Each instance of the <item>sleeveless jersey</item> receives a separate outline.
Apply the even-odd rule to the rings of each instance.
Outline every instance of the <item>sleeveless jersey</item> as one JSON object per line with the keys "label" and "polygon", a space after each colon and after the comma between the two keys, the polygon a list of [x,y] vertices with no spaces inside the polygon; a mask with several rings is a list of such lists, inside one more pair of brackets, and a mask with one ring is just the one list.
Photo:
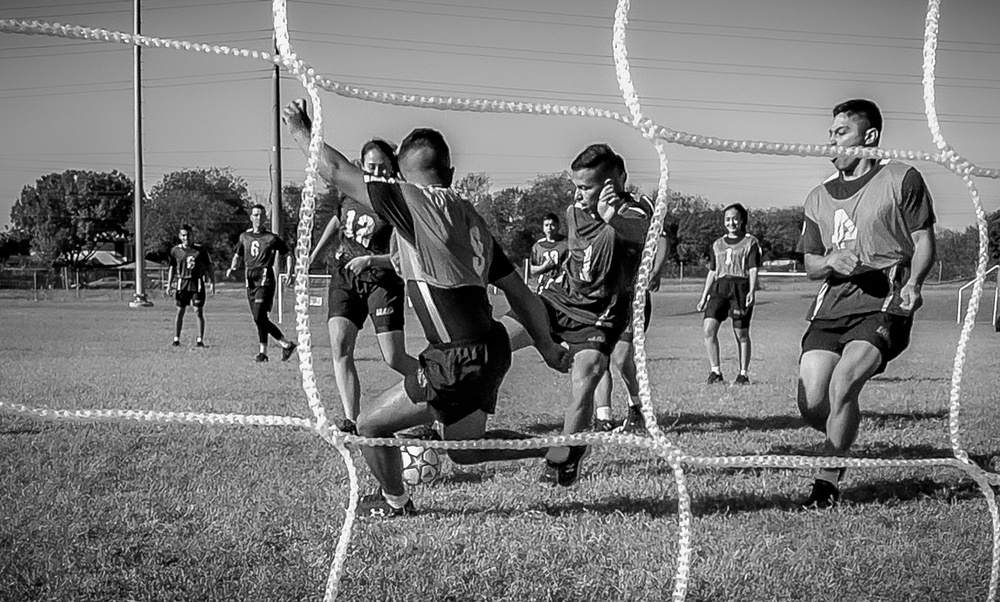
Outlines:
{"label": "sleeveless jersey", "polygon": [[407,292],[428,341],[433,344],[469,342],[480,339],[490,332],[492,321],[492,308],[487,293],[487,285],[512,273],[514,268],[471,203],[451,188],[420,186],[395,180],[366,175],[367,191],[375,212],[395,228],[395,237],[398,248],[398,267],[407,287]]}
{"label": "sleeveless jersey", "polygon": [[204,281],[212,267],[211,259],[207,251],[199,245],[192,245],[188,247],[177,245],[171,249],[169,257],[169,265],[173,267],[179,280],[178,290],[187,290],[200,291],[204,290]]}
{"label": "sleeveless jersey", "polygon": [[252,277],[256,280],[260,277],[259,285],[275,285],[273,270],[273,266],[276,254],[285,255],[290,251],[282,239],[273,233],[266,231],[255,233],[252,229],[241,233],[237,247],[236,254],[243,259],[248,280]]}
{"label": "sleeveless jersey", "polygon": [[753,235],[746,234],[738,239],[732,239],[727,236],[720,237],[713,243],[710,261],[710,270],[716,272],[716,278],[722,278],[727,277],[748,279],[750,269],[760,269],[761,253],[759,242]]}
{"label": "sleeveless jersey", "polygon": [[553,241],[549,241],[544,238],[539,239],[532,247],[531,256],[531,261],[533,265],[542,265],[548,259],[554,264],[551,269],[538,275],[538,290],[540,291],[552,280],[560,273],[560,269],[568,253],[568,246],[565,237],[560,237]]}
{"label": "sleeveless jersey", "polygon": [[[339,265],[344,265],[352,259],[363,256],[389,254],[393,227],[372,210],[348,197],[343,197],[338,213],[341,224],[340,243],[336,256]],[[371,268],[359,275],[358,280],[369,282],[379,282],[385,280],[398,280],[398,276],[391,269]]]}
{"label": "sleeveless jersey", "polygon": [[631,199],[623,201],[609,223],[596,218],[587,211],[574,205],[567,208],[568,256],[563,265],[562,273],[541,291],[540,295],[563,314],[580,323],[609,328],[628,318],[621,310],[627,305],[617,303],[619,297],[629,295],[634,284],[644,237],[649,225],[649,216],[642,206]]}
{"label": "sleeveless jersey", "polygon": [[810,310],[810,319],[829,319],[881,311],[905,316],[911,313],[901,309],[899,292],[909,276],[910,261],[915,251],[911,233],[933,227],[935,220],[931,196],[919,172],[906,164],[883,159],[862,177],[851,181],[844,181],[838,172],[810,193],[805,202],[805,221],[797,250],[802,253],[824,256],[837,249],[848,249],[858,256],[861,266],[852,276],[831,274],[821,288]]}

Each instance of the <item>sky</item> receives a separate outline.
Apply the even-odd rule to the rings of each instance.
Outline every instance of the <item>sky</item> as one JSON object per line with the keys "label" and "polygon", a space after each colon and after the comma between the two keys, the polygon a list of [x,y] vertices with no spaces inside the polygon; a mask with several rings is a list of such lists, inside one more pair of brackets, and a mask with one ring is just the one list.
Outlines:
{"label": "sky", "polygon": [[[882,147],[934,151],[922,99],[922,44],[926,7],[920,0],[633,0],[627,38],[632,77],[647,116],[672,129],[717,137],[795,143],[826,143],[833,105],[859,96],[877,101],[885,116]],[[611,49],[615,0],[288,0],[290,38],[298,55],[331,79],[375,90],[593,106],[627,113],[617,86]],[[23,188],[44,175],[69,169],[118,170],[133,178],[132,49],[126,45],[0,33],[0,228],[10,224],[10,210]],[[144,188],[148,191],[167,173],[192,167],[231,167],[260,201],[269,198],[273,115],[272,70],[264,61],[152,48],[142,50]],[[538,176],[562,172],[585,145],[606,141],[626,158],[630,181],[650,193],[657,187],[657,158],[652,146],[631,128],[608,120],[547,116],[475,114],[379,105],[323,92],[326,140],[352,158],[371,136],[398,142],[415,126],[441,129],[451,145],[457,175],[485,171],[495,189],[527,185]],[[944,0],[941,12],[936,97],[943,134],[956,150],[982,167],[1000,168],[1000,3],[995,0]],[[670,145],[670,188],[721,204],[741,202],[751,208],[795,206],[833,170],[828,159],[730,154]],[[142,0],[142,34],[267,51],[273,49],[270,0]],[[132,0],[3,0],[0,19],[40,20],[132,32]],[[940,226],[961,229],[975,222],[972,204],[962,181],[934,163],[918,163],[931,188]],[[302,183],[306,160],[285,134],[281,142],[284,183]],[[1000,209],[1000,180],[976,179],[987,212]],[[285,74],[279,87],[283,103],[306,95],[297,81]]]}

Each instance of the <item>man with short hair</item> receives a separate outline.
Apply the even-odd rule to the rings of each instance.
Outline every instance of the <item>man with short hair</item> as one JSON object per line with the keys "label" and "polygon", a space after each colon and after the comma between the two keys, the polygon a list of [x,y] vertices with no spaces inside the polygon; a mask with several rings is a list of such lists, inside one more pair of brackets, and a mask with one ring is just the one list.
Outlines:
{"label": "man with short hair", "polygon": [[[397,156],[403,180],[365,174],[341,153],[325,144],[320,154],[319,174],[328,184],[372,209],[395,228],[399,271],[428,344],[419,357],[419,366],[408,367],[403,381],[363,408],[357,424],[359,434],[366,437],[389,437],[406,428],[441,421],[444,439],[466,440],[490,437],[485,428],[488,415],[494,412],[499,388],[511,362],[510,340],[503,326],[493,319],[487,288],[490,283],[504,292],[512,310],[524,324],[547,365],[564,372],[568,369],[566,351],[551,339],[544,309],[522,280],[470,202],[451,187],[454,173],[448,146],[439,131],[416,128],[401,142]],[[416,511],[402,480],[400,452],[396,447],[364,446],[361,451],[381,490],[361,499],[360,512],[374,518],[401,516]],[[458,464],[541,457],[546,449],[479,449],[449,450],[449,457]],[[304,99],[289,104],[282,112],[286,125],[303,152],[308,152],[311,122],[305,111]]]}
{"label": "man with short hair", "polygon": [[[934,214],[931,196],[919,171],[895,160],[878,160],[853,156],[838,156],[832,159],[837,171],[809,194],[805,202],[805,221],[797,249],[804,254],[807,276],[824,282],[809,312],[810,323],[802,339],[797,401],[802,416],[810,426],[826,434],[827,454],[846,455],[856,438],[861,419],[858,398],[865,384],[908,346],[915,311],[922,305],[921,287],[935,260]],[[882,135],[882,116],[874,102],[855,98],[835,106],[829,134],[830,146],[876,148]],[[844,469],[821,469],[804,507],[827,508],[840,501],[839,482]]]}
{"label": "man with short hair", "polygon": [[281,331],[269,318],[277,283],[273,267],[276,256],[284,256],[286,264],[286,280],[290,280],[292,267],[292,256],[286,244],[280,237],[266,229],[266,210],[263,205],[255,204],[250,210],[251,228],[241,234],[229,269],[226,274],[227,279],[238,268],[241,261],[244,263],[247,297],[251,313],[258,332],[259,351],[254,360],[259,363],[268,361],[267,349],[268,335],[277,340],[282,349],[281,360],[288,361],[298,344],[286,339]]}
{"label": "man with short hair", "polygon": [[543,219],[542,225],[543,237],[535,242],[531,252],[530,275],[536,277],[537,281],[536,291],[540,292],[560,273],[559,269],[565,259],[568,252],[567,244],[564,236],[559,233],[560,227],[559,217],[554,213],[548,213]]}
{"label": "man with short hair", "polygon": [[180,346],[180,337],[186,308],[190,305],[194,307],[199,323],[199,329],[195,347],[205,348],[203,340],[205,332],[204,306],[206,298],[206,278],[209,282],[213,294],[215,285],[214,271],[210,255],[203,247],[194,243],[193,227],[184,223],[179,229],[178,236],[181,242],[172,248],[169,255],[169,266],[166,284],[168,295],[174,282],[174,276],[177,276],[175,298],[177,309],[175,320],[175,335],[171,346]]}

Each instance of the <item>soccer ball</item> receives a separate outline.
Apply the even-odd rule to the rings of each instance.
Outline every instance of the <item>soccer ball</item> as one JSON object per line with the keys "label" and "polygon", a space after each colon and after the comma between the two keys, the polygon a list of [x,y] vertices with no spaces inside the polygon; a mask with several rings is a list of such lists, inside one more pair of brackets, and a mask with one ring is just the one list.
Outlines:
{"label": "soccer ball", "polygon": [[436,449],[416,446],[405,446],[400,448],[402,463],[402,480],[409,485],[413,486],[431,483],[439,477],[441,468],[441,457]]}

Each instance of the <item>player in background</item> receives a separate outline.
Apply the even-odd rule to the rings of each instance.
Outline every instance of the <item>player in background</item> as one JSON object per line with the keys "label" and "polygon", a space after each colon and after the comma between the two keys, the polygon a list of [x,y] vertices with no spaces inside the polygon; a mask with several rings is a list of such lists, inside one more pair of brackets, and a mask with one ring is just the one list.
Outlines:
{"label": "player in background", "polygon": [[[629,306],[621,300],[631,295],[630,285],[634,280],[643,241],[649,225],[648,214],[625,189],[627,176],[624,160],[606,144],[594,144],[583,150],[571,164],[571,178],[575,188],[574,204],[568,207],[566,215],[569,255],[563,266],[563,273],[542,290],[539,295],[546,309],[554,337],[568,344],[569,352],[573,356],[570,399],[565,408],[563,434],[574,434],[590,429],[593,420],[595,390],[608,369],[610,355],[626,326]],[[569,487],[577,481],[587,446],[553,447],[546,456],[546,465],[540,481]],[[623,373],[633,404],[640,404],[633,366],[632,374]],[[509,325],[515,350],[527,344],[527,339],[514,323]]]}
{"label": "player in background", "polygon": [[[364,407],[357,423],[359,434],[366,437],[386,437],[405,428],[441,421],[444,439],[477,439],[491,436],[485,429],[488,415],[495,411],[498,391],[511,362],[510,340],[502,325],[494,320],[486,286],[491,283],[504,292],[514,314],[523,321],[547,365],[565,372],[568,368],[566,351],[551,338],[543,306],[525,284],[470,202],[451,188],[454,173],[447,144],[438,131],[417,128],[402,141],[397,157],[404,181],[367,175],[328,144],[320,152],[319,174],[329,185],[370,208],[394,227],[398,251],[398,267],[429,345],[419,355],[419,364],[406,373],[404,381]],[[414,513],[414,506],[402,480],[400,452],[395,448],[363,446],[362,453],[382,491],[362,498],[359,511],[371,517],[388,517]],[[458,464],[540,457],[546,449],[479,449],[449,450],[449,457]],[[311,124],[302,99],[285,107],[282,116],[299,148],[308,153]]]}
{"label": "player in background", "polygon": [[[805,219],[797,250],[803,253],[807,276],[824,282],[809,312],[810,323],[802,339],[802,353],[799,366],[798,407],[807,424],[825,434],[828,455],[847,455],[858,433],[861,417],[858,399],[865,384],[908,346],[914,314],[922,304],[921,287],[935,260],[934,214],[931,196],[919,171],[898,161],[841,156],[831,159],[837,171],[809,193],[805,202]],[[829,133],[830,146],[876,148],[882,136],[882,118],[879,108],[871,101],[855,98],[835,106]],[[821,469],[804,506],[825,509],[839,502],[843,469]]]}
{"label": "player in background", "polygon": [[273,267],[276,256],[284,256],[286,265],[285,279],[290,279],[293,259],[288,247],[280,237],[266,229],[265,222],[267,215],[263,205],[255,204],[250,209],[251,228],[241,234],[230,267],[225,274],[228,279],[238,267],[241,261],[244,265],[247,297],[251,313],[258,332],[259,351],[255,358],[255,362],[268,362],[267,350],[268,335],[277,340],[282,349],[281,361],[288,361],[298,344],[286,339],[281,331],[269,318],[277,283]]}
{"label": "player in background", "polygon": [[536,292],[539,292],[560,273],[560,267],[565,260],[568,250],[565,237],[560,234],[560,226],[559,217],[554,213],[549,213],[543,219],[542,225],[543,237],[534,243],[531,252],[530,275],[537,278]]}
{"label": "player in background", "polygon": [[710,371],[706,384],[724,383],[721,366],[718,332],[721,324],[727,317],[731,318],[738,351],[739,372],[734,381],[738,385],[750,385],[748,374],[752,349],[749,329],[754,307],[761,257],[759,241],[747,232],[748,212],[742,204],[736,203],[726,207],[723,211],[726,234],[714,241],[710,254],[710,264],[702,295],[696,309],[704,312],[703,327],[704,340],[710,363]]}
{"label": "player in background", "polygon": [[194,243],[193,228],[186,223],[179,228],[178,236],[181,242],[172,248],[169,255],[169,266],[166,285],[168,295],[176,277],[176,289],[175,298],[177,309],[175,320],[175,335],[171,346],[180,346],[180,337],[186,308],[190,305],[194,307],[199,323],[199,329],[195,347],[205,347],[203,340],[205,332],[204,306],[206,298],[206,279],[214,295],[215,279],[210,253],[201,246]]}
{"label": "player in background", "polygon": [[[370,316],[383,359],[392,369],[401,374],[414,370],[416,360],[405,353],[404,315],[404,282],[394,270],[389,256],[392,226],[370,209],[348,197],[341,195],[343,201],[336,214],[331,218],[311,254],[310,263],[314,262],[331,240],[338,239],[335,265],[330,271],[331,278],[328,299],[328,325],[335,377],[345,416],[341,431],[356,433],[356,423],[360,410],[361,388],[355,361],[355,350],[358,333],[364,325],[366,318]],[[393,179],[400,174],[393,148],[384,140],[371,140],[361,148],[361,167],[365,174]]]}

